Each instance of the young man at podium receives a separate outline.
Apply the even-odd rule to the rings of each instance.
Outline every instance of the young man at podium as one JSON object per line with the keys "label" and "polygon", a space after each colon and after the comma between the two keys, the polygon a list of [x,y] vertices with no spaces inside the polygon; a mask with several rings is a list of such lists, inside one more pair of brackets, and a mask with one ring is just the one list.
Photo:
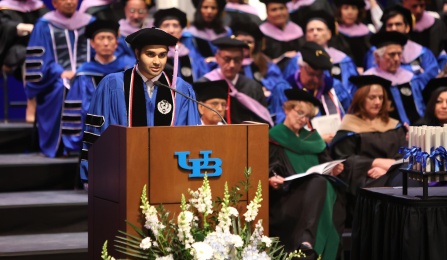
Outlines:
{"label": "young man at podium", "polygon": [[225,115],[225,111],[227,110],[227,101],[229,89],[228,84],[225,80],[216,80],[218,81],[197,82],[193,84],[193,87],[197,97],[197,100],[202,102],[206,105],[210,107],[216,111],[214,111],[202,105],[198,104],[198,109],[201,116],[202,124],[205,125],[223,125],[222,119]]}
{"label": "young man at podium", "polygon": [[102,79],[92,98],[89,110],[86,118],[84,131],[83,150],[81,154],[81,178],[84,183],[88,183],[88,149],[111,124],[131,127],[138,126],[166,126],[197,125],[201,123],[196,103],[175,92],[179,92],[195,100],[195,94],[191,85],[176,76],[176,68],[172,76],[163,71],[167,61],[169,46],[175,46],[178,39],[160,29],[154,27],[142,29],[125,37],[135,53],[137,64],[131,69],[121,72],[110,74]]}

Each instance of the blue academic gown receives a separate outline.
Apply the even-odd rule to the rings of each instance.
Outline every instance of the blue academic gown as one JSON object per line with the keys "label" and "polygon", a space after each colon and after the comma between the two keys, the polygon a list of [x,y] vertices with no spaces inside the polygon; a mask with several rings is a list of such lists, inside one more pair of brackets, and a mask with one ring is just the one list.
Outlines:
{"label": "blue academic gown", "polygon": [[[128,126],[128,122],[124,89],[124,72],[108,74],[100,83],[92,98],[88,112],[88,114],[103,117],[104,123],[100,126],[85,125],[85,135],[87,132],[99,137],[110,125],[115,125]],[[176,93],[175,97],[176,101],[174,126],[195,125],[200,125],[201,121],[196,102],[191,101]],[[146,104],[147,126],[154,126],[154,112],[156,108],[156,99],[158,86],[154,86],[154,91],[150,99],[148,94],[146,84],[143,85],[144,89]],[[191,85],[187,83],[178,76],[176,89],[195,100],[195,94]],[[88,161],[84,159],[81,162],[81,179],[88,182]],[[87,152],[91,144],[83,141],[83,150]]]}
{"label": "blue academic gown", "polygon": [[[26,87],[25,91],[29,99],[36,98],[37,102],[36,113],[36,119],[38,123],[39,143],[41,151],[48,157],[56,157],[61,140],[61,119],[65,96],[65,91],[69,86],[69,81],[64,82],[60,76],[64,70],[72,70],[72,66],[78,67],[85,62],[89,61],[90,57],[90,47],[89,42],[84,33],[84,27],[77,29],[76,32],[55,26],[42,16],[37,22],[30,37],[27,51],[36,51],[31,55],[27,55],[26,64]],[[70,61],[70,56],[73,56],[73,60],[74,64]],[[90,21],[94,20],[93,16]]]}
{"label": "blue academic gown", "polygon": [[[201,54],[199,44],[198,46],[197,41],[204,41],[205,39],[198,38],[191,33],[187,31],[182,32],[181,42],[188,48],[190,52],[191,58],[197,61],[195,68],[193,66],[193,73],[199,76],[194,79],[200,79],[202,76],[216,68],[218,66],[216,62],[201,62],[208,58]],[[209,41],[207,41],[207,44],[211,53],[208,54],[213,57],[217,51],[218,48]],[[227,28],[226,36],[232,36],[232,32],[230,28]]]}
{"label": "blue academic gown", "polygon": [[274,102],[279,102],[280,99],[273,98],[273,93],[276,93],[275,89],[282,89],[282,90],[290,88],[289,84],[282,76],[281,69],[275,64],[269,61],[266,75],[259,79],[258,78],[253,71],[251,64],[242,66],[242,69],[246,77],[259,81],[267,90],[271,92],[271,95],[267,99],[268,108],[270,113],[272,117],[276,117],[276,107],[279,105]]}
{"label": "blue academic gown", "polygon": [[[339,68],[339,70],[334,68],[330,71],[325,71],[326,76],[331,77],[335,74],[341,74],[340,78],[341,86],[345,88],[346,90],[352,97],[356,90],[356,86],[349,81],[349,77],[358,75],[357,68],[354,62],[350,57],[346,55],[343,59],[338,62],[333,64],[334,66]],[[295,57],[291,58],[287,65],[283,71],[283,78],[287,79],[296,73],[300,69],[299,66],[298,61],[302,54],[298,53]]]}
{"label": "blue academic gown", "polygon": [[82,146],[83,130],[86,115],[90,105],[91,98],[100,80],[105,76],[112,73],[123,71],[133,66],[135,61],[133,57],[123,56],[107,64],[102,64],[95,61],[84,63],[77,71],[76,75],[72,81],[71,87],[66,96],[62,120],[62,139],[66,150],[69,151],[79,152]]}
{"label": "blue academic gown", "polygon": [[[348,109],[352,101],[352,97],[351,96],[344,87],[339,80],[333,78],[326,75],[324,75],[324,88],[322,92],[322,96],[327,99],[330,92],[335,95],[338,100],[338,104],[337,105],[339,108],[340,117],[343,117],[345,113]],[[288,88],[277,87],[272,94],[272,104],[273,108],[276,112],[276,124],[283,122],[285,118],[285,114],[282,106],[284,102],[288,100],[283,91]],[[290,76],[287,80],[291,87],[292,88],[298,88],[303,89],[302,83],[299,80],[299,71],[298,73]],[[322,114],[320,109],[318,116]]]}
{"label": "blue academic gown", "polygon": [[[423,47],[418,57],[414,61],[407,63],[401,63],[401,67],[404,69],[414,73],[416,75],[417,75],[423,80],[428,82],[430,79],[435,78],[438,74],[439,69],[439,65],[437,60],[431,51],[427,47]],[[365,57],[365,71],[369,69],[377,66],[374,59],[374,52],[377,48],[373,45],[368,51]],[[441,57],[443,54],[440,55],[441,62],[445,63],[447,61],[441,61],[446,58]],[[418,63],[412,65],[413,62]]]}

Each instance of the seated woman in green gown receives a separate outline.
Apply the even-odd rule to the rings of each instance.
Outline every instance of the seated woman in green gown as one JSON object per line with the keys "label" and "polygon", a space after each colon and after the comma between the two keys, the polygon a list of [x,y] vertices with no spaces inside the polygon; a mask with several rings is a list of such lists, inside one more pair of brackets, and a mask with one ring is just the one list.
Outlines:
{"label": "seated woman in green gown", "polygon": [[[288,252],[300,249],[306,253],[322,255],[322,259],[336,259],[340,250],[340,240],[344,225],[344,194],[343,189],[332,182],[330,177],[318,174],[313,174],[297,178],[286,182],[284,178],[293,175],[303,173],[308,169],[325,161],[330,160],[325,152],[326,144],[317,131],[309,131],[304,128],[312,117],[316,115],[319,101],[305,91],[298,89],[286,89],[285,93],[288,99],[283,106],[286,116],[285,121],[272,128],[269,133],[270,140],[269,153],[270,176],[269,180],[270,188],[270,236],[279,237]],[[338,164],[329,175],[335,176],[343,172],[344,164]]]}

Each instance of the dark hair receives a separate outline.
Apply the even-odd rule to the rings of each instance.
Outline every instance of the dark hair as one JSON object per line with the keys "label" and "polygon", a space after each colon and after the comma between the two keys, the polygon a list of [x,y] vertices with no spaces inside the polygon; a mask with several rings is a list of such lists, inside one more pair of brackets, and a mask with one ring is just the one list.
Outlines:
{"label": "dark hair", "polygon": [[447,87],[440,87],[435,90],[431,93],[429,101],[428,100],[423,120],[424,118],[424,123],[431,126],[440,126],[440,122],[436,116],[435,113],[435,109],[438,97],[442,94],[440,93],[442,93],[447,91]]}
{"label": "dark hair", "polygon": [[218,34],[226,32],[226,30],[222,19],[223,15],[223,9],[219,9],[219,7],[217,1],[218,0],[214,0],[216,3],[218,10],[218,12],[214,20],[209,23],[205,22],[202,15],[201,11],[201,7],[203,3],[203,1],[200,2],[200,6],[198,7],[197,8],[194,14],[194,20],[192,23],[197,29],[202,30],[209,28],[213,30],[216,34]]}
{"label": "dark hair", "polygon": [[[365,110],[364,105],[366,99],[371,89],[371,85],[367,85],[369,86],[364,86],[358,89],[355,93],[351,104],[348,110],[348,114],[353,114],[361,118],[366,117],[367,113]],[[388,98],[387,92],[383,86],[381,86],[383,93],[383,101],[382,106],[377,116],[382,119],[383,122],[388,123],[389,119],[389,112],[391,111],[390,106],[390,102]]]}
{"label": "dark hair", "polygon": [[385,22],[382,23],[384,24],[382,25],[386,25],[386,21],[388,21],[390,19],[399,15],[402,17],[405,24],[411,27],[411,25],[412,21],[408,21],[404,14],[395,10],[393,10],[389,12],[383,15],[384,16],[380,19]]}
{"label": "dark hair", "polygon": [[[354,5],[351,5],[357,7],[359,12],[358,13],[355,24],[359,24],[362,23],[364,18],[366,17],[366,13],[365,9],[359,9],[358,6]],[[344,5],[340,5],[336,10],[335,14],[335,18],[336,20],[339,24],[343,24],[343,23],[341,15],[341,7]],[[347,3],[346,5],[348,5]]]}
{"label": "dark hair", "polygon": [[259,68],[259,72],[261,73],[264,78],[267,73],[268,69],[268,62],[271,60],[262,52],[265,41],[263,36],[261,40],[256,40],[256,38],[248,33],[244,32],[238,32],[236,31],[235,35],[236,37],[240,35],[247,35],[253,37],[254,41],[254,48],[251,54],[254,64]]}

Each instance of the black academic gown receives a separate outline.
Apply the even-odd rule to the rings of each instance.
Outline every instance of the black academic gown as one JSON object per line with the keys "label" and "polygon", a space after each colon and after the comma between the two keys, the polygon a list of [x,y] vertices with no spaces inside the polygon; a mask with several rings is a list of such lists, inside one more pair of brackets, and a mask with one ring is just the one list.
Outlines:
{"label": "black academic gown", "polygon": [[17,24],[22,23],[35,24],[38,19],[49,11],[46,7],[42,7],[33,11],[25,13],[9,9],[4,9],[0,10],[0,66],[4,64],[15,69],[14,74],[17,78],[21,80],[20,66],[25,61],[26,49],[29,39],[29,35],[21,37],[17,36]]}
{"label": "black academic gown", "polygon": [[400,176],[398,169],[383,176],[377,179],[368,178],[367,172],[371,167],[373,161],[377,158],[401,159],[402,155],[398,153],[399,148],[407,145],[405,127],[400,125],[399,127],[383,132],[374,132],[356,133],[344,130],[339,130],[336,134],[331,144],[331,154],[334,159],[346,159],[345,164],[345,170],[338,176],[349,185],[349,191],[355,195],[358,188],[371,187],[390,186],[396,184],[395,181],[399,181]]}
{"label": "black academic gown", "polygon": [[447,32],[447,28],[445,24],[439,19],[435,19],[435,21],[433,25],[425,30],[420,32],[412,31],[410,33],[410,39],[417,43],[421,44],[421,45],[426,47],[432,51],[435,57],[438,57],[441,52],[446,49]]}
{"label": "black academic gown", "polygon": [[[327,179],[320,175],[315,174],[293,180],[284,184],[280,189],[276,190],[270,187],[269,196],[269,229],[271,237],[279,237],[281,242],[285,245],[285,250],[289,252],[297,249],[301,243],[306,241],[314,245],[317,237],[318,221],[321,215],[326,199],[327,183]],[[269,159],[270,177],[273,176],[273,171],[280,176],[286,177],[294,174],[295,172],[285,152],[284,148],[276,144],[270,143],[269,150]],[[332,220],[340,237],[344,229],[346,199],[344,195],[344,187],[333,184],[337,197],[333,207],[332,216]],[[327,154],[324,152],[319,155],[320,163],[331,160]]]}
{"label": "black academic gown", "polygon": [[[247,95],[257,101],[263,106],[267,107],[267,103],[263,92],[262,87],[258,82],[243,75],[239,75],[238,79],[235,85],[235,87],[238,91]],[[231,97],[230,104],[231,124],[239,124],[245,121],[251,121],[267,123],[263,119],[247,108],[239,102],[236,98]],[[204,82],[209,81],[209,78],[203,77],[197,81],[200,82]]]}

